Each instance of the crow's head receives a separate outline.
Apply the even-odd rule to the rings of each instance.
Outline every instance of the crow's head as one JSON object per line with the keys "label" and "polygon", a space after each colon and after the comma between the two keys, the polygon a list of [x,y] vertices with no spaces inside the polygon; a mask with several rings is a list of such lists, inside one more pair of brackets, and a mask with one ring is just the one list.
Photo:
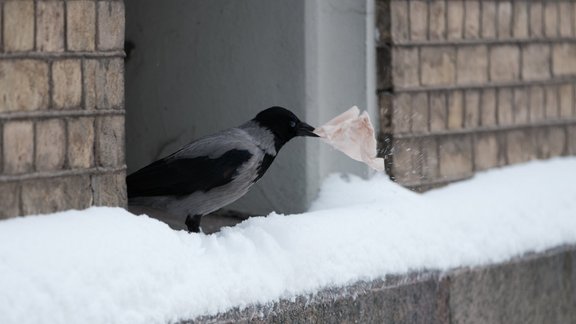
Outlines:
{"label": "crow's head", "polygon": [[287,142],[291,139],[297,136],[305,136],[318,137],[313,131],[315,128],[302,121],[293,113],[287,109],[275,106],[264,110],[257,114],[257,116],[253,119],[260,125],[270,130],[278,140],[280,140],[283,144]]}

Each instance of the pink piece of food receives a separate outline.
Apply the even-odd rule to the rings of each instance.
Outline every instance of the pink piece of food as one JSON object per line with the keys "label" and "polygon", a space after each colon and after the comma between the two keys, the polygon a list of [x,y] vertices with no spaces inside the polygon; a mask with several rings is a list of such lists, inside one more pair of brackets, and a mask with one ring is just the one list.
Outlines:
{"label": "pink piece of food", "polygon": [[366,110],[361,115],[358,107],[354,106],[345,112],[337,116],[325,124],[315,129],[314,133],[320,136],[326,142],[335,148],[341,151],[352,159],[363,162],[375,170],[380,171],[384,171],[384,160],[377,157],[377,143],[375,138],[374,129]]}

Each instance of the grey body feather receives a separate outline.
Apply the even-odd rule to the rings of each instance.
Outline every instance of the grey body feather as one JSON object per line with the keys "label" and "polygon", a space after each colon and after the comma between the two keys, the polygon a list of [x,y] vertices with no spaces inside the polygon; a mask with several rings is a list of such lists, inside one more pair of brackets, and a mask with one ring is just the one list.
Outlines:
{"label": "grey body feather", "polygon": [[259,166],[266,154],[276,156],[276,152],[274,144],[274,135],[267,129],[260,126],[252,120],[240,126],[229,129],[198,139],[166,158],[167,160],[193,158],[204,156],[215,159],[230,151],[239,149],[248,151],[252,156],[238,168],[236,174],[229,183],[213,188],[208,191],[197,191],[185,196],[164,196],[136,197],[130,198],[130,204],[162,209],[185,219],[187,215],[205,215],[233,202],[245,195],[257,179]]}

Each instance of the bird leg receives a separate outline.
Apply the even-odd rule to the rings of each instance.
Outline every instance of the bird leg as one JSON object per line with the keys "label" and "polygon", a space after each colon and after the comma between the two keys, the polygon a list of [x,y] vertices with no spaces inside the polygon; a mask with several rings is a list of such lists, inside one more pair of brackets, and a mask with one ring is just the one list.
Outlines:
{"label": "bird leg", "polygon": [[201,216],[203,215],[193,215],[195,216],[188,215],[186,219],[185,223],[189,232],[199,233],[200,232],[200,228]]}

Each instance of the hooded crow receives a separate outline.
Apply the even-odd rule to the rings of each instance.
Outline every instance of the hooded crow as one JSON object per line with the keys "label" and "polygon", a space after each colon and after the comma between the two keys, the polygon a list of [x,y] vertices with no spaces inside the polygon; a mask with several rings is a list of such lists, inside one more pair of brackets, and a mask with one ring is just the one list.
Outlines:
{"label": "hooded crow", "polygon": [[199,232],[201,217],[235,201],[247,193],[254,183],[262,177],[273,161],[281,148],[294,137],[301,136],[318,137],[313,132],[314,128],[301,120],[290,111],[281,107],[271,107],[260,112],[251,120],[237,127],[228,129],[193,141],[172,154],[150,164],[126,177],[129,204],[157,208],[182,218],[190,232]]}

